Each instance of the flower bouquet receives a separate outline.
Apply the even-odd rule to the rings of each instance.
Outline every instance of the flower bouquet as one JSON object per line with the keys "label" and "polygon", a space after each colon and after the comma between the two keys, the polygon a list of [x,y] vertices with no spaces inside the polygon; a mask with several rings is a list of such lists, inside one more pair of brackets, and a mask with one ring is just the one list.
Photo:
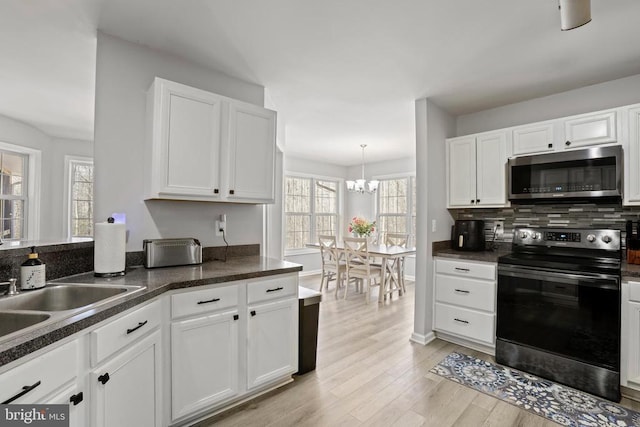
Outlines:
{"label": "flower bouquet", "polygon": [[348,231],[356,235],[361,237],[366,236],[370,236],[373,231],[374,233],[376,222],[370,222],[363,218],[359,217],[353,217],[348,227]]}

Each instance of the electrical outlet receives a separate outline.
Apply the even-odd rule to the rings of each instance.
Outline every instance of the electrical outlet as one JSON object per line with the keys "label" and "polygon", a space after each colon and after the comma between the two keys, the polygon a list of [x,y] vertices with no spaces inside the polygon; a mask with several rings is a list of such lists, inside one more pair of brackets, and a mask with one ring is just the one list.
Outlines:
{"label": "electrical outlet", "polygon": [[216,220],[215,225],[215,235],[218,236],[223,236],[226,231],[226,214],[221,214],[218,220]]}
{"label": "electrical outlet", "polygon": [[494,227],[498,226],[495,232],[495,237],[496,239],[500,239],[503,237],[504,231],[504,221],[502,220],[498,221],[495,221],[494,223]]}

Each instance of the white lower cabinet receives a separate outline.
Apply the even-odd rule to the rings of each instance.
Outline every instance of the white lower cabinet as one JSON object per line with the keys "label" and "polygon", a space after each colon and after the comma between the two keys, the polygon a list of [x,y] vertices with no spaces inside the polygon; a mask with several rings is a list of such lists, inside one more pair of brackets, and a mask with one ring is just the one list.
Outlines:
{"label": "white lower cabinet", "polygon": [[162,425],[161,415],[160,362],[160,353],[161,336],[159,331],[156,331],[120,353],[91,372],[90,379],[93,401],[93,408],[90,425],[96,427],[153,427]]}
{"label": "white lower cabinet", "polygon": [[622,284],[622,301],[621,354],[621,385],[640,391],[640,282],[629,282]]}
{"label": "white lower cabinet", "polygon": [[248,331],[247,386],[250,390],[264,385],[287,374],[291,374],[297,371],[298,304],[297,297],[275,302],[256,305],[248,307]]}
{"label": "white lower cabinet", "polygon": [[448,259],[436,259],[434,278],[435,283],[434,292],[434,331],[468,342],[480,344],[483,349],[495,347],[496,291],[496,263],[490,263],[463,261]]}
{"label": "white lower cabinet", "polygon": [[77,384],[73,384],[43,399],[41,403],[54,404],[69,404],[69,427],[84,427],[87,425],[86,418],[86,409],[87,403],[86,401],[87,397],[85,391],[82,391],[82,387],[78,386]]}

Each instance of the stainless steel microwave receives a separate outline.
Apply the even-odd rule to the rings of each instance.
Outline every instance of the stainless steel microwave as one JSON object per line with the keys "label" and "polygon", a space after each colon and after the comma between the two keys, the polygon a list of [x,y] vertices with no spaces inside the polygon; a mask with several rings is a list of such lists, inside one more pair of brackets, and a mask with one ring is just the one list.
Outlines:
{"label": "stainless steel microwave", "polygon": [[586,149],[511,158],[508,162],[508,184],[509,200],[516,203],[552,202],[557,201],[620,202],[622,198],[622,170],[623,166],[622,147],[618,146],[594,147]]}

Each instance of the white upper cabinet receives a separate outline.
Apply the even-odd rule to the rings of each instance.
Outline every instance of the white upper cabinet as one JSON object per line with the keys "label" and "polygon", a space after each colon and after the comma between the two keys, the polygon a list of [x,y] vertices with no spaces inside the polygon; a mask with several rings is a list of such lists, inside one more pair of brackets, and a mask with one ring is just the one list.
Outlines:
{"label": "white upper cabinet", "polygon": [[625,178],[624,182],[625,188],[624,196],[626,205],[640,205],[640,105],[636,105],[626,109],[626,118],[628,122],[628,147],[625,154]]}
{"label": "white upper cabinet", "polygon": [[229,109],[229,187],[227,196],[230,200],[237,201],[244,199],[254,201],[258,200],[268,203],[273,203],[275,195],[274,191],[275,187],[274,180],[275,156],[276,112],[248,104],[230,104]]}
{"label": "white upper cabinet", "polygon": [[564,119],[564,129],[565,135],[564,148],[571,148],[617,142],[616,119],[616,111],[606,111],[590,114],[586,114]]}
{"label": "white upper cabinet", "polygon": [[448,208],[473,207],[503,206],[507,203],[506,198],[506,179],[507,139],[506,132],[491,132],[447,140],[447,162]]}
{"label": "white upper cabinet", "polygon": [[527,125],[518,127],[513,129],[513,156],[554,151],[554,127],[553,123],[539,123],[541,124]]}
{"label": "white upper cabinet", "polygon": [[148,127],[145,161],[145,199],[161,199],[244,202],[249,203],[274,203],[275,122],[275,112],[257,106],[156,77],[147,95]]}

